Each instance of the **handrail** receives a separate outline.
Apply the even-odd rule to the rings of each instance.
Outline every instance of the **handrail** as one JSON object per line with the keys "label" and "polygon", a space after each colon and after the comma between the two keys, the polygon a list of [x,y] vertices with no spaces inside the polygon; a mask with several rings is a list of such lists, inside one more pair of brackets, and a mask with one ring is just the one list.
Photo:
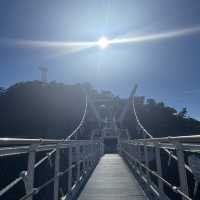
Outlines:
{"label": "handrail", "polygon": [[[79,160],[81,161],[76,162],[76,164],[72,164],[71,166],[60,172],[56,173],[54,177],[51,178],[47,181],[42,184],[36,188],[33,188],[31,192],[29,193],[28,193],[18,200],[25,200],[36,195],[42,190],[50,184],[54,182],[55,182],[56,179],[63,176],[71,170],[75,168],[75,166],[76,168],[78,164],[79,166],[82,161],[83,163],[83,160]],[[90,159],[90,158],[92,155],[93,154],[86,156],[85,159]],[[80,181],[80,177],[78,181],[77,179],[77,182]],[[84,175],[83,173],[82,177]],[[74,183],[77,184],[79,183]]]}
{"label": "handrail", "polygon": [[[25,199],[32,200],[32,196],[37,194],[40,190],[48,185],[52,182],[58,181],[58,178],[63,175],[69,171],[71,177],[68,181],[68,186],[70,183],[70,188],[67,189],[69,194],[72,186],[72,170],[76,165],[77,175],[77,183],[81,182],[80,181],[80,164],[86,162],[91,162],[90,168],[84,164],[85,168],[83,169],[87,171],[87,173],[94,168],[102,154],[103,150],[102,149],[102,145],[100,141],[84,140],[66,140],[68,141],[60,140],[37,139],[13,138],[0,138],[0,144],[3,144],[3,147],[0,147],[1,155],[5,157],[8,156],[24,154],[24,153],[28,154],[28,166],[27,171],[22,171],[18,177],[7,185],[4,188],[0,189],[0,197],[2,196],[10,190],[17,184],[21,181],[25,183],[26,195],[20,199]],[[68,153],[69,165],[67,169],[61,172],[62,171],[57,171],[54,177],[51,178],[46,182],[37,188],[34,188],[34,172],[39,165],[44,162],[44,159],[49,161],[50,167],[53,167],[51,163],[55,162],[55,170],[57,165],[59,165],[60,150],[63,148],[69,149]],[[37,162],[35,164],[35,159],[37,152],[42,152],[48,151],[46,150],[51,151],[47,155]],[[52,160],[50,156],[52,152],[55,153],[55,161]],[[76,148],[76,152],[72,152],[72,148]],[[58,189],[53,192],[58,192]],[[5,148],[5,144],[8,145]],[[79,148],[82,147],[82,150]],[[57,169],[59,170],[59,166]],[[15,146],[20,145],[21,146]]]}
{"label": "handrail", "polygon": [[[136,92],[136,90],[138,86],[136,84],[135,89],[136,87],[135,92],[132,96],[132,108],[133,106],[134,115],[136,119],[136,121],[139,127],[146,135],[148,137],[151,139],[153,139],[153,137],[143,126],[140,121],[135,108],[135,104],[134,97],[136,96],[134,96]],[[171,159],[171,157],[176,160],[177,160],[177,158],[173,153],[168,150],[169,149],[164,148],[164,150],[170,157]],[[185,168],[190,172],[192,172],[190,167],[186,164],[185,163]]]}
{"label": "handrail", "polygon": [[[133,163],[130,162],[133,161],[139,165],[142,168],[148,171],[148,173],[149,173],[155,177],[160,181],[167,186],[174,192],[178,194],[186,200],[193,200],[189,196],[178,187],[172,184],[162,177],[159,173],[155,171],[150,169],[146,164],[143,164],[140,160],[135,157],[129,152],[122,147],[121,150],[122,155],[125,154],[125,158],[131,166],[132,167],[133,167]],[[141,169],[138,173],[139,177],[142,178],[143,174],[142,170]],[[158,199],[162,199],[163,191],[159,191],[161,196],[162,197]],[[152,184],[150,183],[148,182],[148,184]],[[134,166],[136,167],[135,163]],[[161,190],[161,188],[158,189]],[[149,180],[149,177],[148,178]]]}
{"label": "handrail", "polygon": [[[70,141],[71,138],[76,134],[78,130],[82,127],[86,117],[88,104],[87,97],[86,95],[85,99],[86,99],[84,112],[81,120],[77,127],[73,130],[71,134],[66,138],[64,140],[58,141],[58,145],[60,143],[63,143],[65,141]],[[19,183],[19,182],[23,180],[22,177],[19,176],[19,177],[9,183],[4,189],[0,191],[0,197],[14,186]],[[42,163],[51,158],[51,157],[56,151],[55,147],[53,150],[48,153],[36,163],[34,165],[34,169],[35,169],[41,165]],[[42,141],[39,139],[25,139],[24,141],[25,143],[32,142],[39,143]],[[4,143],[5,145],[6,141],[8,145],[9,142],[15,142],[14,140],[7,138],[7,140],[5,138]],[[57,142],[54,140],[52,140],[52,142]],[[20,142],[20,138],[19,141],[17,142]],[[23,143],[22,140],[21,142]],[[3,140],[2,141],[3,143]]]}
{"label": "handrail", "polygon": [[37,139],[21,138],[0,138],[0,146],[11,145],[29,145],[33,144],[48,145],[53,144],[68,143],[66,142],[70,143],[71,141],[76,142],[80,142],[89,141],[87,140],[71,140],[55,139],[47,139],[41,138]]}
{"label": "handrail", "polygon": [[18,145],[33,144],[54,144],[65,141],[65,140],[49,139],[42,139],[44,138],[35,139],[19,138],[0,138],[0,145]]}
{"label": "handrail", "polygon": [[147,142],[155,142],[166,143],[164,142],[169,143],[173,142],[188,143],[200,143],[200,135],[191,135],[189,136],[185,136],[169,137],[171,136],[167,137],[155,138],[139,139],[136,141]]}
{"label": "handrail", "polygon": [[[195,186],[193,190],[193,197],[195,197],[197,189],[199,183],[199,170],[197,173],[197,169],[199,160],[198,156],[192,155],[190,153],[200,152],[200,135],[192,135],[190,136],[169,137],[157,138],[138,139],[127,141],[120,141],[119,146],[119,151],[125,159],[133,168],[135,173],[137,173],[139,179],[145,183],[145,187],[150,188],[154,194],[153,190],[157,191],[156,196],[159,192],[160,197],[157,199],[165,199],[162,195],[166,195],[164,190],[163,185],[164,184],[171,188],[175,192],[182,196],[182,199],[186,199],[191,200],[189,189],[188,169],[185,164],[188,162],[192,169],[189,177],[193,176]],[[176,153],[176,158],[177,168],[179,176],[179,186],[176,186],[169,182],[166,177],[163,177],[163,173],[165,174],[167,173],[163,171],[168,167],[163,165],[166,162],[165,157],[163,159],[161,152],[164,149],[166,153],[168,149],[173,149]],[[155,160],[155,165],[153,168],[156,170],[152,170],[150,166],[150,161],[152,161]],[[156,177],[158,181],[158,187],[155,183],[155,179],[151,178],[150,174]],[[152,149],[154,151],[148,151]]]}

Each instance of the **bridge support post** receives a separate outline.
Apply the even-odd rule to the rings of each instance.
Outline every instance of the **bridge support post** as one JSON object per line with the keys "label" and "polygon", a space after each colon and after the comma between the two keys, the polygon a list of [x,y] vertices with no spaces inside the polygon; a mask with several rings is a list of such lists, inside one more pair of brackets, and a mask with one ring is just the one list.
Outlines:
{"label": "bridge support post", "polygon": [[84,154],[84,171],[86,176],[88,172],[88,161],[89,157],[87,156],[91,156],[89,154],[88,148],[88,145],[89,144],[85,145]]}
{"label": "bridge support post", "polygon": [[[27,173],[26,171],[23,177],[23,179],[25,186],[26,192],[27,198],[28,196],[27,200],[31,200],[33,199],[34,189],[34,175],[35,169],[34,167],[35,163],[36,149],[38,145],[36,144],[32,144],[34,145],[31,145],[29,149],[28,162],[28,168]],[[30,194],[32,195],[29,195]]]}
{"label": "bridge support post", "polygon": [[91,150],[93,154],[91,161],[92,163],[92,169],[95,163],[96,163],[97,153],[96,148],[96,144],[92,144],[92,149]]}
{"label": "bridge support post", "polygon": [[100,151],[102,157],[104,154],[104,144],[102,140],[101,145],[100,149],[101,147],[101,153]]}
{"label": "bridge support post", "polygon": [[88,154],[90,154],[88,161],[89,165],[89,173],[92,167],[92,161],[94,157],[93,145],[90,144],[88,150]]}
{"label": "bridge support post", "polygon": [[96,144],[93,144],[92,147],[93,156],[92,163],[92,168],[95,164],[97,159],[97,153]]}
{"label": "bridge support post", "polygon": [[[156,164],[156,169],[159,176],[162,177],[162,172],[161,159],[160,150],[160,146],[159,142],[155,142],[155,148]],[[161,198],[160,196],[161,200],[164,192],[164,186],[162,181],[159,177],[158,181],[158,185],[161,196]]]}
{"label": "bridge support post", "polygon": [[[174,142],[175,146],[177,150],[178,164],[178,169],[179,175],[180,185],[181,191],[185,193],[187,195],[189,194],[188,189],[187,177],[186,172],[185,165],[184,154],[183,152],[181,143],[177,142]],[[184,196],[183,198],[182,196],[182,200],[185,200]]]}
{"label": "bridge support post", "polygon": [[59,181],[60,165],[60,147],[58,143],[56,147],[55,163],[54,175],[55,179],[54,184],[54,200],[58,200],[59,192]]}
{"label": "bridge support post", "polygon": [[89,164],[89,160],[91,156],[91,152],[89,150],[89,146],[87,143],[86,147],[85,151],[86,150],[85,154],[86,152],[86,171],[88,174],[88,170],[90,165]]}
{"label": "bridge support post", "polygon": [[85,175],[86,171],[86,158],[87,160],[86,155],[87,155],[86,152],[86,146],[85,145],[81,147],[83,147],[83,153],[82,151],[83,155],[82,157],[83,163],[83,177]]}
{"label": "bridge support post", "polygon": [[[148,147],[146,146],[146,142],[144,142],[144,159],[146,167],[150,168],[149,167],[148,154]],[[146,180],[147,178],[147,184],[150,184],[151,181],[149,171],[147,170],[145,170]]]}
{"label": "bridge support post", "polygon": [[80,146],[81,145],[77,144],[76,149],[76,156],[77,170],[77,175],[76,180],[78,185],[80,178]]}
{"label": "bridge support post", "polygon": [[68,154],[68,165],[69,169],[68,174],[68,193],[70,196],[72,185],[72,147],[73,146],[69,145]]}
{"label": "bridge support post", "polygon": [[[142,162],[141,156],[142,158],[141,151],[141,147],[138,143],[137,145],[137,154],[139,162]],[[137,164],[140,166],[138,166],[141,177],[143,173],[142,168],[140,164]]]}

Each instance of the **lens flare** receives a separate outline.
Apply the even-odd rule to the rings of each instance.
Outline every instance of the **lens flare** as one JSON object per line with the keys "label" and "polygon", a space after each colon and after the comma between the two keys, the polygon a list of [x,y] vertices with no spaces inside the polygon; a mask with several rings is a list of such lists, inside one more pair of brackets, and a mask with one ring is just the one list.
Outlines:
{"label": "lens flare", "polygon": [[180,29],[163,32],[147,34],[141,34],[137,36],[124,37],[120,36],[113,38],[110,41],[107,37],[103,36],[98,40],[96,41],[44,41],[34,40],[16,39],[4,38],[0,38],[0,46],[13,46],[19,48],[45,48],[62,49],[67,52],[70,53],[82,51],[87,49],[92,48],[97,46],[103,49],[107,48],[110,45],[128,43],[140,43],[153,41],[160,40],[164,40],[182,37],[200,33],[200,25],[196,25],[196,26]]}
{"label": "lens flare", "polygon": [[109,45],[109,41],[106,37],[102,36],[98,41],[98,46],[103,49],[108,47]]}

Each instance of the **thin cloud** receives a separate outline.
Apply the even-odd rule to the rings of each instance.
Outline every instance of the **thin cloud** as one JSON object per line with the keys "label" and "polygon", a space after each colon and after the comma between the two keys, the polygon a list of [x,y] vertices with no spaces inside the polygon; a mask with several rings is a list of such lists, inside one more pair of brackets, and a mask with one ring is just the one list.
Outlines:
{"label": "thin cloud", "polygon": [[[77,49],[82,50],[100,45],[98,41],[45,41],[35,40],[15,39],[10,39],[6,38],[8,39],[0,39],[0,45],[11,46],[13,46],[19,48],[62,48],[67,49],[72,51],[72,52]],[[200,32],[200,25],[192,27],[164,32],[145,35],[134,36],[130,37],[123,37],[123,38],[119,36],[115,38],[108,41],[109,44],[131,43],[139,43],[146,42],[150,41],[163,40],[181,37],[189,35],[196,34]]]}
{"label": "thin cloud", "polygon": [[77,42],[69,41],[49,41],[31,40],[19,39],[15,39],[3,38],[5,39],[0,39],[0,44],[2,45],[9,46],[13,46],[19,48],[65,48],[69,49],[86,48],[91,47],[96,45],[96,42],[85,41],[83,42],[75,41]]}
{"label": "thin cloud", "polygon": [[200,25],[197,26],[188,28],[181,29],[165,32],[152,34],[146,35],[138,36],[123,38],[119,38],[119,37],[110,41],[111,44],[126,43],[138,43],[150,41],[161,40],[175,38],[189,35],[199,33],[200,31]]}

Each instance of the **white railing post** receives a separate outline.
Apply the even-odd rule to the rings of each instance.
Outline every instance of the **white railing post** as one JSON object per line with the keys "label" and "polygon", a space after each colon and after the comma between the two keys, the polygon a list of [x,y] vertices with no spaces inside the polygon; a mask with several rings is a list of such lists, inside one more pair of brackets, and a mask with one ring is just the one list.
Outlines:
{"label": "white railing post", "polygon": [[99,144],[99,158],[103,155],[102,153],[102,149],[101,151],[102,147],[102,143],[100,141]]}
{"label": "white railing post", "polygon": [[[131,147],[131,154],[135,159],[135,145],[134,145],[130,143]],[[136,163],[134,159],[132,159],[132,166],[135,170],[136,164]]]}
{"label": "white railing post", "polygon": [[54,184],[54,200],[58,200],[59,196],[59,181],[60,165],[60,147],[58,143],[56,146],[55,162],[54,177],[55,177]]}
{"label": "white railing post", "polygon": [[89,163],[90,169],[92,168],[93,164],[93,162],[91,162],[95,159],[94,158],[95,153],[93,148],[93,144],[90,144],[89,147],[89,154],[91,155],[89,159]]}
{"label": "white railing post", "polygon": [[102,140],[101,145],[101,156],[105,155],[104,154],[104,144]]}
{"label": "white railing post", "polygon": [[96,154],[96,158],[99,159],[100,156],[99,151],[99,147],[100,149],[99,143],[95,143]]}
{"label": "white railing post", "polygon": [[[188,188],[187,177],[186,173],[185,164],[184,153],[182,148],[182,144],[178,142],[176,142],[174,143],[176,148],[178,161],[178,169],[179,175],[180,185],[181,191],[185,193],[187,195],[189,195]],[[184,196],[183,198],[182,196],[182,200],[185,200]]]}
{"label": "white railing post", "polygon": [[[90,147],[88,143],[86,146],[86,156],[87,154],[86,158],[87,156],[86,161],[86,163],[87,173],[90,167],[90,162],[91,152],[89,150]],[[88,155],[89,155],[89,156],[88,157]]]}
{"label": "white railing post", "polygon": [[[144,146],[144,157],[145,165],[148,169],[149,168],[148,153],[148,149],[146,141],[145,140],[143,144]],[[150,184],[151,180],[150,176],[149,171],[145,169],[146,179],[147,177],[147,183]]]}
{"label": "white railing post", "polygon": [[100,148],[99,143],[95,143],[96,154],[96,158],[98,162],[100,156],[99,151],[99,146]]}
{"label": "white railing post", "polygon": [[[161,153],[160,149],[160,145],[159,142],[155,142],[155,147],[156,163],[156,168],[158,175],[162,177],[162,168],[161,161],[161,157],[160,153]],[[159,177],[158,180],[158,185],[161,195],[164,193],[164,187],[163,182]]]}
{"label": "white railing post", "polygon": [[96,148],[96,143],[93,143],[92,146],[92,150],[94,154],[93,155],[92,164],[92,168],[96,162],[97,157]]}
{"label": "white railing post", "polygon": [[85,169],[85,173],[87,173],[87,168],[88,168],[87,164],[88,156],[87,148],[87,144],[85,144],[84,147],[84,161]]}
{"label": "white railing post", "polygon": [[83,155],[82,157],[83,161],[83,175],[85,175],[86,171],[86,145],[85,144],[81,147],[83,147],[83,153],[82,151]]}
{"label": "white railing post", "polygon": [[68,194],[72,193],[71,192],[72,184],[72,145],[70,144],[68,148],[68,165],[69,169],[68,174]]}
{"label": "white railing post", "polygon": [[[137,143],[137,149],[138,155],[138,159],[141,164],[142,161],[141,149],[141,145]],[[141,176],[143,174],[143,170],[141,165],[139,164],[138,163],[139,167],[138,166],[140,174]]]}
{"label": "white railing post", "polygon": [[98,144],[96,143],[97,142],[93,143],[92,147],[93,145],[94,157],[93,162],[93,166],[96,164],[98,155]]}
{"label": "white railing post", "polygon": [[98,159],[100,159],[101,155],[101,144],[102,143],[98,142]]}
{"label": "white railing post", "polygon": [[[138,148],[137,150],[137,145],[135,144],[133,144],[134,148],[133,154],[136,159],[138,158],[138,151],[137,153]],[[134,165],[137,170],[137,163],[135,159],[134,161]]]}
{"label": "white railing post", "polygon": [[[26,194],[29,194],[33,192],[34,188],[34,177],[35,167],[34,169],[35,162],[36,150],[38,145],[36,144],[32,144],[34,145],[31,145],[29,149],[28,162],[28,168],[26,176],[24,180],[26,190]],[[33,198],[32,194],[31,196],[26,199],[28,200],[32,200]]]}
{"label": "white railing post", "polygon": [[77,170],[77,174],[76,179],[78,185],[80,178],[80,164],[81,166],[80,159],[81,159],[80,152],[80,144],[77,144],[76,149],[76,158]]}

